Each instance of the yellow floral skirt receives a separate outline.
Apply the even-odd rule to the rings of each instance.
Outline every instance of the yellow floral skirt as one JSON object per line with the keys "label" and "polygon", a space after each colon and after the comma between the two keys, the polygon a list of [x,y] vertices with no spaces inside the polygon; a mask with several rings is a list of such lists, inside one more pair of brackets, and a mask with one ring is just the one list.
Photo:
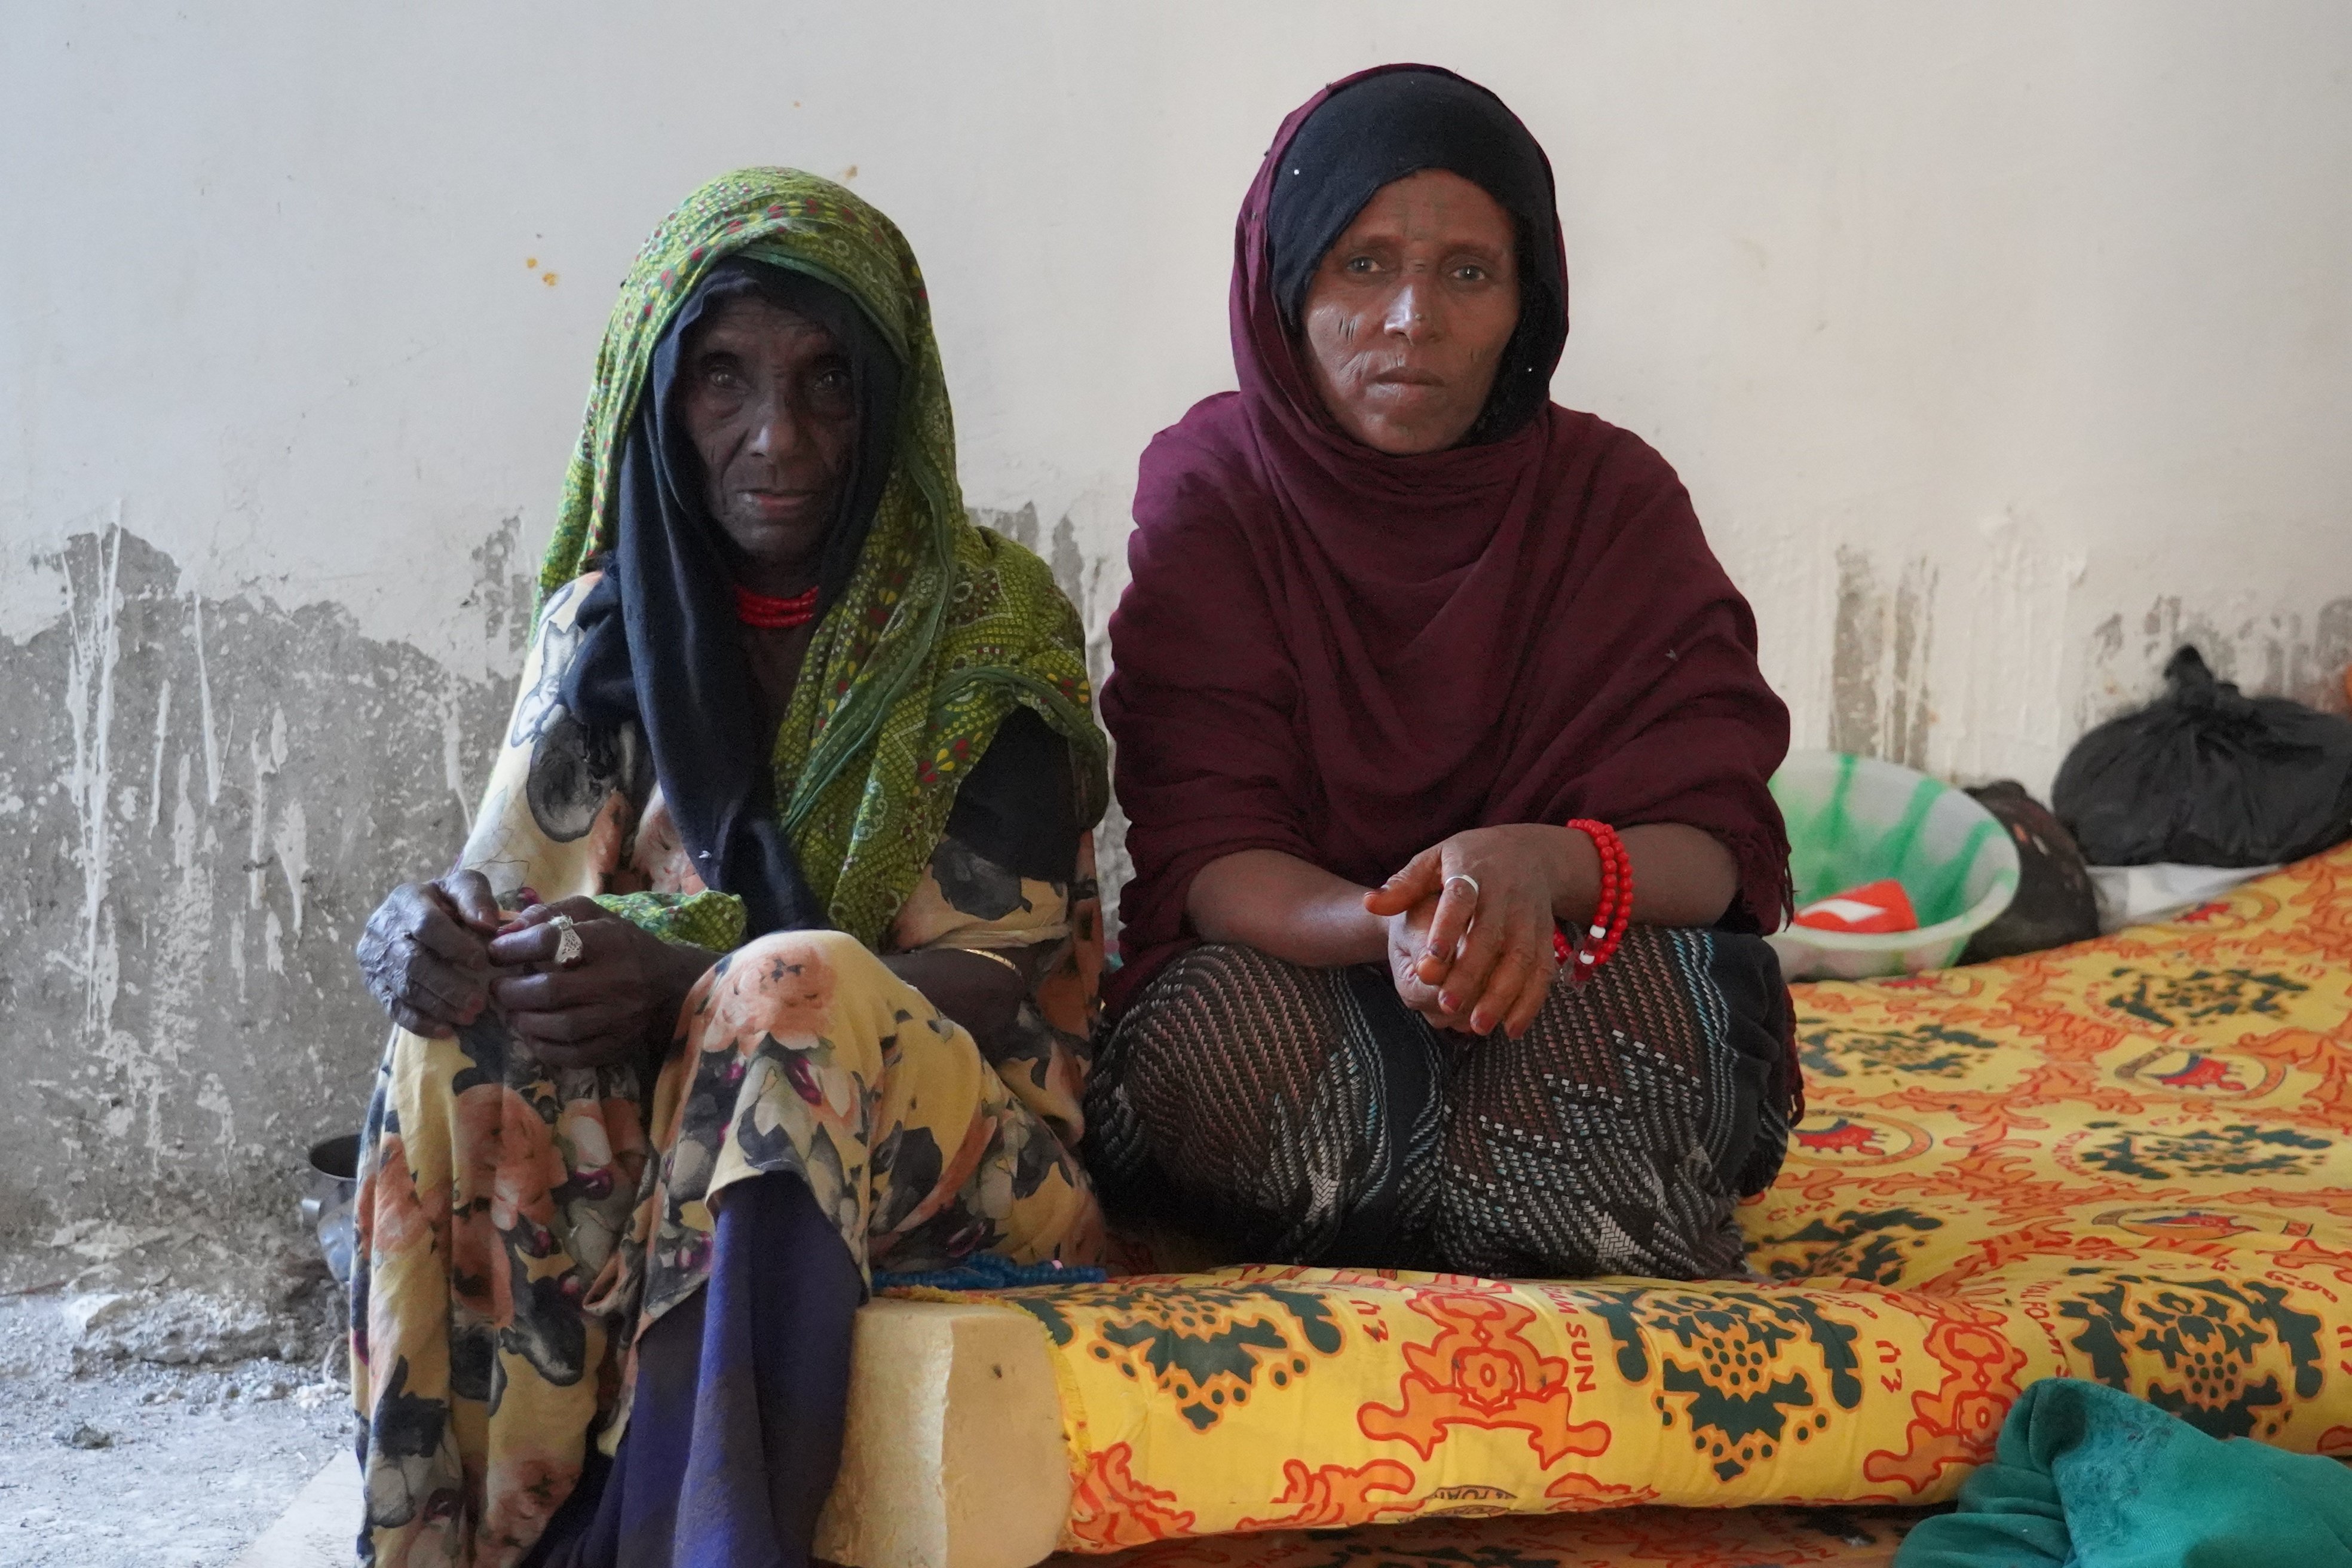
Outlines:
{"label": "yellow floral skirt", "polygon": [[396,1033],[382,1066],[362,1149],[353,1288],[353,1377],[367,1502],[362,1554],[383,1568],[428,1563],[509,1565],[529,1550],[577,1482],[592,1439],[610,1454],[626,1420],[636,1336],[708,1279],[717,1194],[746,1177],[799,1175],[861,1268],[929,1269],[985,1251],[1022,1261],[1093,1262],[1102,1247],[1099,1212],[1077,1161],[986,1061],[970,1036],[852,938],[832,931],[767,936],[730,954],[704,977],[681,1011],[677,1037],[649,1085],[635,1066],[547,1072],[489,1016],[445,1040]]}

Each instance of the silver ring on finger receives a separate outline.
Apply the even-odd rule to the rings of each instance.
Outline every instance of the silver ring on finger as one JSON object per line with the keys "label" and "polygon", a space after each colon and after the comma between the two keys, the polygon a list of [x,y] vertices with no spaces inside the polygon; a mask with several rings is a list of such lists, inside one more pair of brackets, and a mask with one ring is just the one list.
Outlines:
{"label": "silver ring on finger", "polygon": [[559,913],[548,922],[559,934],[553,960],[558,968],[570,969],[577,966],[584,954],[584,942],[572,917]]}
{"label": "silver ring on finger", "polygon": [[1457,873],[1444,879],[1444,888],[1450,889],[1458,883],[1466,885],[1469,890],[1469,895],[1474,904],[1479,900],[1481,890],[1480,886],[1475,878],[1466,873]]}

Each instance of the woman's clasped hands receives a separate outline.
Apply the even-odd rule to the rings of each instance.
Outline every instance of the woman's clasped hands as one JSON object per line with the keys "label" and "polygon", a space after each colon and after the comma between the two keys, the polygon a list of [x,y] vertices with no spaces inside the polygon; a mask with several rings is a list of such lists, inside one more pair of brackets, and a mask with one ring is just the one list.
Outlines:
{"label": "woman's clasped hands", "polygon": [[[436,881],[397,887],[373,915],[356,948],[368,984],[396,1026],[420,1035],[446,1037],[495,1009],[524,1047],[553,1069],[614,1065],[668,1044],[683,998],[716,957],[699,949],[666,942],[583,897],[541,904],[525,889],[526,908],[516,913],[500,910],[485,877],[464,870]],[[577,943],[567,963],[559,963],[567,921]]]}
{"label": "woman's clasped hands", "polygon": [[1522,824],[1481,827],[1456,834],[1423,851],[1363,900],[1366,910],[1388,921],[1388,963],[1401,998],[1436,1026],[1485,1036],[1499,1027],[1514,1039],[1525,1035],[1541,1009],[1559,967],[1553,941],[1558,913],[1591,878],[1575,856],[1582,837],[1544,825]]}

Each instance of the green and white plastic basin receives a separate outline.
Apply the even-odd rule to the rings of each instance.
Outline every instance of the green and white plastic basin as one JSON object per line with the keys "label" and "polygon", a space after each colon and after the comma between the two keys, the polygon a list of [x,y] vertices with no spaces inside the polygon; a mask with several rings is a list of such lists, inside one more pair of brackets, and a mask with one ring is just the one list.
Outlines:
{"label": "green and white plastic basin", "polygon": [[1799,907],[1870,882],[1892,877],[1902,884],[1919,919],[1919,929],[1895,933],[1842,933],[1791,926],[1770,937],[1787,979],[1860,979],[1940,969],[1955,963],[1972,935],[2004,911],[2015,895],[2021,870],[2016,846],[1994,817],[1965,792],[1899,764],[1843,752],[1792,752],[1769,784],[1786,820],[1791,848],[1790,867]]}

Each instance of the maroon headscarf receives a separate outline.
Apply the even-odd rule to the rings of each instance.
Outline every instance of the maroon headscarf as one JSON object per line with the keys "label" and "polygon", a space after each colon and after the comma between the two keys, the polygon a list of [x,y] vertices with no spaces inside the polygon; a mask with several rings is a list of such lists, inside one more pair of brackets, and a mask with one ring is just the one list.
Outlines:
{"label": "maroon headscarf", "polygon": [[[1433,68],[1394,65],[1335,84],[1286,119],[1249,191],[1237,225],[1230,318],[1240,390],[1202,401],[1143,454],[1129,550],[1133,579],[1110,623],[1114,671],[1102,694],[1135,871],[1120,900],[1126,967],[1112,987],[1117,1005],[1192,940],[1184,911],[1191,881],[1211,861],[1246,848],[1278,849],[1371,887],[1449,834],[1480,826],[1595,817],[1620,826],[1674,821],[1708,830],[1736,856],[1741,882],[1733,921],[1776,930],[1788,909],[1787,841],[1766,782],[1788,747],[1788,712],[1758,671],[1753,614],[1714,559],[1677,476],[1645,442],[1595,417],[1533,398],[1516,426],[1477,443],[1418,456],[1386,456],[1340,433],[1321,406],[1278,299],[1268,220],[1274,184],[1308,117],[1357,83]],[[1565,339],[1565,270],[1549,164],[1516,117],[1473,88],[1533,154],[1547,210],[1517,216],[1523,265],[1557,290],[1559,326],[1538,350],[1547,383]],[[1468,84],[1433,72],[1457,100]]]}

